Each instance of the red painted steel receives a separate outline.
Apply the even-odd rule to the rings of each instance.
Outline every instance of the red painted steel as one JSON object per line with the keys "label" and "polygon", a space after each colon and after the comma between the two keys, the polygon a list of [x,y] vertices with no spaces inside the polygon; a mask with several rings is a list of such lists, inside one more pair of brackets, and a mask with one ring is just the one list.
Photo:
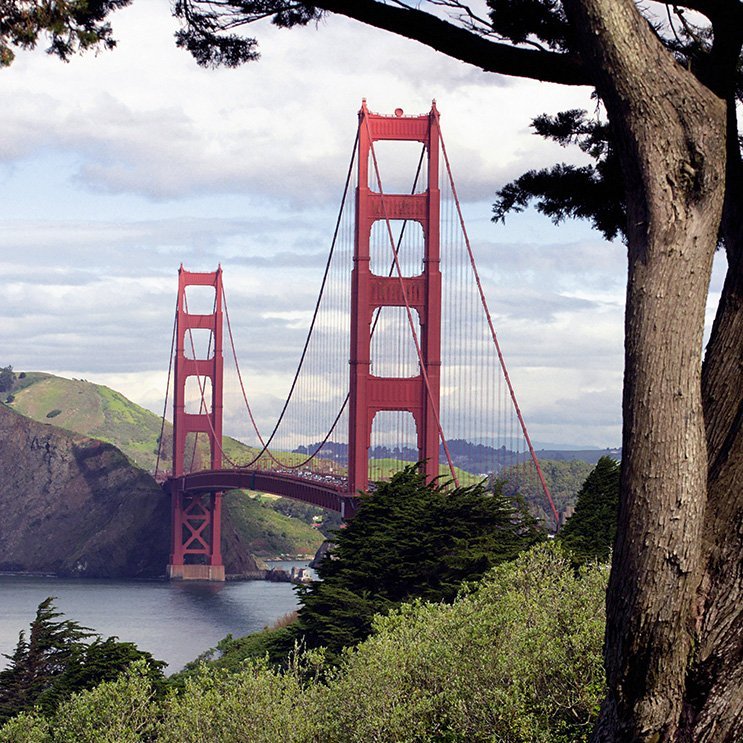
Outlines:
{"label": "red painted steel", "polygon": [[[368,488],[368,458],[373,420],[377,412],[385,410],[407,411],[413,415],[417,429],[417,443],[420,459],[425,460],[426,475],[430,480],[439,474],[439,436],[436,414],[439,403],[441,355],[441,279],[440,266],[439,115],[434,102],[429,113],[421,116],[405,117],[399,108],[392,117],[369,113],[364,100],[359,115],[358,174],[354,258],[352,275],[349,425],[349,482],[351,494]],[[379,307],[405,305],[402,288],[403,283],[410,307],[418,312],[421,330],[421,349],[428,385],[421,373],[411,378],[376,377],[370,372],[371,325],[374,312]],[[369,158],[373,142],[381,140],[417,141],[426,146],[428,181],[425,191],[415,194],[380,194],[369,187]],[[372,225],[381,219],[406,219],[420,222],[424,236],[423,273],[413,277],[387,277],[372,274],[370,267],[370,240]]]}
{"label": "red painted steel", "polygon": [[[185,474],[187,437],[189,433],[205,434],[209,440],[211,470],[220,470],[222,457],[223,369],[222,328],[223,322],[222,299],[222,271],[220,266],[215,272],[199,273],[186,271],[181,264],[179,271],[174,368],[173,439],[173,478],[180,478]],[[209,492],[189,493],[178,486],[179,479],[170,487],[172,520],[171,551],[168,573],[171,578],[207,578],[213,580],[225,580],[221,551],[221,514],[222,492],[211,487]],[[193,314],[188,311],[186,292],[187,286],[206,286],[214,288],[214,311],[210,314]],[[186,348],[194,350],[190,330],[205,329],[212,332],[211,356],[207,358],[187,358]],[[187,413],[185,407],[186,380],[197,376],[202,397],[199,413]],[[211,380],[211,400],[206,400],[204,395],[205,379]],[[202,569],[205,564],[209,566],[208,572]]]}
{"label": "red painted steel", "polygon": [[171,493],[176,490],[189,497],[196,497],[217,487],[224,491],[234,489],[245,489],[266,492],[302,501],[314,505],[336,511],[347,517],[355,511],[358,498],[348,493],[346,480],[317,475],[312,479],[299,475],[255,469],[236,468],[232,469],[209,470],[194,472],[171,478],[165,484],[165,489]]}

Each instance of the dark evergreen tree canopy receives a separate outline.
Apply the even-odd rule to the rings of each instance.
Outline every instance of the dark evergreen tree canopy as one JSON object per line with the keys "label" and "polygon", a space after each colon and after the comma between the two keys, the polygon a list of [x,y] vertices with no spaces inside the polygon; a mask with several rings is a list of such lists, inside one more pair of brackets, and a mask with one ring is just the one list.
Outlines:
{"label": "dark evergreen tree canopy", "polygon": [[336,536],[334,549],[320,564],[318,571],[321,580],[302,590],[299,622],[293,627],[294,637],[301,637],[310,646],[326,646],[333,652],[357,643],[370,633],[372,617],[402,602],[417,598],[432,601],[452,601],[464,582],[479,580],[490,567],[514,558],[523,550],[547,537],[522,504],[504,497],[498,489],[489,492],[481,485],[451,489],[425,483],[425,476],[412,464],[387,482],[380,483],[372,495],[364,496],[355,517]]}
{"label": "dark evergreen tree canopy", "polygon": [[163,689],[163,670],[166,664],[153,658],[151,654],[140,650],[132,643],[120,642],[114,636],[104,640],[89,629],[72,620],[62,619],[63,614],[55,609],[53,597],[47,597],[39,606],[30,627],[28,639],[22,630],[14,653],[4,656],[11,661],[7,669],[0,671],[0,726],[18,713],[38,707],[46,714],[53,712],[59,704],[78,691],[92,688],[101,682],[116,679],[133,661],[141,659],[147,663],[151,679],[159,689]]}
{"label": "dark evergreen tree canopy", "polygon": [[604,456],[599,461],[584,483],[578,495],[574,513],[557,535],[558,540],[571,552],[577,562],[582,564],[591,561],[607,562],[615,540],[619,502],[620,476],[620,464],[610,457]]}
{"label": "dark evergreen tree canopy", "polygon": [[503,187],[497,193],[498,198],[493,207],[493,220],[504,222],[508,212],[522,212],[533,200],[538,211],[558,224],[567,218],[581,218],[590,221],[593,228],[602,233],[608,241],[626,234],[626,213],[619,160],[613,147],[608,124],[597,115],[592,118],[584,110],[569,110],[553,116],[544,114],[534,119],[531,124],[537,134],[566,146],[574,144],[594,159],[594,164],[579,166],[562,163],[547,168],[529,171]]}
{"label": "dark evergreen tree canopy", "polygon": [[0,0],[0,67],[10,65],[15,57],[14,48],[30,49],[36,46],[41,35],[49,39],[48,52],[66,61],[76,53],[98,47],[110,49],[116,45],[110,24],[106,19],[109,13],[130,4],[131,0],[56,0],[52,2],[40,2],[36,0]]}
{"label": "dark evergreen tree canopy", "polygon": [[16,378],[11,365],[9,365],[0,369],[0,392],[11,392],[15,384]]}

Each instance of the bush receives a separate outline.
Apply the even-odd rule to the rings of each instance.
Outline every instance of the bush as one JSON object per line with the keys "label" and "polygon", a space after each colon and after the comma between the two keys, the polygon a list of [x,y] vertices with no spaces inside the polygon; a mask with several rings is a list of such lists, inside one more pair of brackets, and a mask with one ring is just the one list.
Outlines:
{"label": "bush", "polygon": [[374,634],[355,649],[347,649],[329,679],[317,677],[324,662],[321,650],[295,654],[286,673],[269,666],[266,660],[249,660],[236,671],[203,667],[183,682],[182,692],[159,702],[146,662],[137,660],[123,676],[71,697],[49,719],[23,712],[0,730],[0,743],[133,743],[141,740],[162,743],[221,742],[350,743],[354,741],[507,741],[511,743],[574,743],[587,740],[605,690],[601,659],[607,567],[591,564],[576,572],[557,544],[539,545],[512,562],[500,565],[451,604],[414,602],[374,619]]}
{"label": "bush", "polygon": [[145,661],[140,660],[133,663],[128,671],[115,680],[102,683],[93,689],[76,694],[60,706],[50,722],[35,714],[23,713],[0,729],[0,743],[138,743],[145,740],[151,740],[155,730],[158,711],[149,669]]}
{"label": "bush", "polygon": [[8,392],[12,390],[15,384],[16,377],[11,367],[13,366],[9,365],[0,369],[0,392]]}
{"label": "bush", "polygon": [[266,661],[251,661],[238,673],[203,667],[198,675],[186,680],[183,695],[171,697],[165,707],[164,716],[157,739],[163,743],[202,743],[206,741],[218,741],[222,743],[240,743],[247,741],[254,743],[295,743],[316,739],[312,734],[314,715],[307,707],[302,688],[295,673],[281,673],[268,667]]}
{"label": "bush", "polygon": [[569,561],[554,544],[536,547],[514,562],[494,568],[478,589],[452,605],[415,603],[375,620],[375,634],[355,650],[346,652],[339,676],[322,692],[324,717],[319,724],[327,741],[407,741],[445,740],[531,742],[570,742],[586,740],[604,694],[604,678],[601,653],[604,627],[604,598],[608,569],[593,565],[576,577]]}
{"label": "bush", "polygon": [[59,409],[53,409],[46,414],[46,418],[50,419],[55,417],[61,414],[63,412]]}

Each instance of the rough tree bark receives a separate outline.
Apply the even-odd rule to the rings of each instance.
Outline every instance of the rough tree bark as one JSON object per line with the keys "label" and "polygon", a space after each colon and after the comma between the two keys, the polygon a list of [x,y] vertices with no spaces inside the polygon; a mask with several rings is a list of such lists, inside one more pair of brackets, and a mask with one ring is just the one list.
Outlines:
{"label": "rough tree bark", "polygon": [[594,741],[652,741],[678,739],[697,612],[696,593],[701,575],[703,530],[707,488],[707,449],[701,393],[702,335],[706,297],[724,198],[726,104],[671,58],[631,0],[566,0],[565,6],[572,24],[578,30],[585,58],[595,62],[597,90],[605,104],[618,143],[627,194],[628,222],[628,282],[626,316],[622,493],[617,540],[607,600],[606,670],[610,690],[594,735]]}
{"label": "rough tree bark", "polygon": [[703,365],[702,386],[708,450],[708,494],[703,533],[703,576],[699,587],[695,638],[696,652],[688,674],[682,739],[689,742],[743,739],[743,551],[743,163],[738,142],[734,99],[731,94],[728,101],[728,152],[725,203],[721,230],[728,262],[726,279]]}

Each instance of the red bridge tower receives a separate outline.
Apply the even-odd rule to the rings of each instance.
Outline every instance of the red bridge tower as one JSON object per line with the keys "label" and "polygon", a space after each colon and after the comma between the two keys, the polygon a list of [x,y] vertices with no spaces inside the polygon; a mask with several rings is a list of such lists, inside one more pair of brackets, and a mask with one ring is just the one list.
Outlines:
{"label": "red bridge tower", "polygon": [[[419,458],[424,461],[427,478],[431,479],[439,475],[439,437],[438,422],[440,371],[441,279],[440,264],[439,115],[434,102],[429,114],[407,118],[399,108],[392,117],[369,113],[364,100],[359,116],[358,184],[356,194],[356,224],[354,258],[352,277],[349,438],[349,489],[352,494],[368,488],[368,453],[374,416],[380,411],[409,411],[416,423]],[[424,369],[412,377],[378,377],[370,372],[371,328],[375,310],[384,306],[408,307],[418,313],[420,324],[420,350]],[[374,275],[370,268],[370,240],[372,225],[379,220],[412,220],[421,223],[424,236],[423,270],[420,275],[407,277]],[[380,140],[419,141],[426,147],[428,181],[424,192],[412,194],[385,194],[373,191],[369,185],[370,167],[374,169],[373,143]]]}
{"label": "red bridge tower", "polygon": [[[223,581],[225,576],[221,553],[221,492],[184,493],[177,478],[185,474],[187,434],[206,434],[210,448],[210,469],[221,469],[223,372],[222,329],[223,322],[222,303],[222,269],[209,273],[188,272],[181,265],[179,272],[174,370],[173,447],[173,477],[171,493],[172,543],[168,575],[172,579]],[[190,314],[185,291],[188,286],[205,286],[214,288],[214,304],[212,314]],[[185,406],[186,379],[195,377],[202,395],[198,413],[187,413]],[[206,358],[195,358],[196,352],[190,330],[203,329],[211,331],[210,355]],[[211,399],[207,400],[206,379],[211,382]],[[196,443],[188,440],[189,447]]]}

